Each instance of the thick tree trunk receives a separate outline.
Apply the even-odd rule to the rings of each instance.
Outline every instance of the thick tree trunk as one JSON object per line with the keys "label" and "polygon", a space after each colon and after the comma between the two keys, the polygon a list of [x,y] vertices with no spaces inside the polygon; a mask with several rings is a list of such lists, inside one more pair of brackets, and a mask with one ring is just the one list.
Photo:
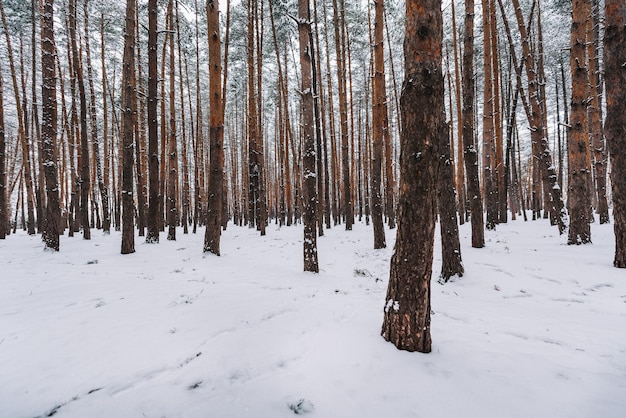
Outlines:
{"label": "thick tree trunk", "polygon": [[386,131],[388,135],[386,98],[384,94],[384,87],[385,83],[384,72],[383,27],[383,19],[384,7],[383,0],[377,0],[375,6],[373,53],[372,102],[372,125],[373,149],[371,187],[371,212],[374,236],[374,249],[386,248],[383,218],[383,203],[381,186],[382,180],[383,144]]}
{"label": "thick tree trunk", "polygon": [[492,12],[491,4],[490,0],[482,0],[482,7],[483,11],[482,15],[483,33],[483,67],[484,79],[483,102],[483,156],[483,169],[484,191],[486,206],[486,230],[494,230],[498,222],[497,191],[497,180],[494,173],[495,159],[495,142],[496,134],[495,125],[494,86],[497,82],[494,78],[493,60],[492,55],[496,52],[492,50],[490,16]]}
{"label": "thick tree trunk", "polygon": [[55,67],[54,22],[53,13],[54,9],[53,0],[47,0],[42,3],[41,24],[42,73],[42,148],[47,200],[46,211],[42,238],[47,248],[59,251],[59,235],[60,213],[59,190],[57,176],[56,142],[57,128],[56,74]]}
{"label": "thick tree trunk", "polygon": [[210,75],[209,79],[210,111],[209,141],[210,153],[210,170],[208,204],[204,245],[204,252],[210,252],[220,256],[220,243],[222,207],[224,175],[224,150],[223,146],[224,128],[224,112],[222,82],[222,68],[219,21],[219,0],[208,0],[207,5],[209,44],[209,65]]}
{"label": "thick tree trunk", "polygon": [[135,0],[127,0],[126,7],[126,19],[124,40],[123,71],[123,80],[122,84],[124,88],[123,105],[122,145],[123,149],[122,154],[123,159],[122,164],[122,237],[121,254],[135,253],[134,238],[134,210],[133,187],[134,140],[134,123],[133,106],[135,93],[134,78],[135,59],[134,55],[135,35]]}
{"label": "thick tree trunk", "polygon": [[587,62],[586,50],[588,19],[591,19],[591,0],[574,0],[573,5],[570,50],[570,65],[572,77],[572,88],[571,117],[568,132],[568,170],[569,174],[568,189],[568,204],[570,212],[570,222],[568,234],[568,244],[582,244],[591,243],[590,222],[589,216],[591,204],[589,187],[591,183],[591,168],[588,163],[590,157],[589,142],[588,116],[587,109],[589,76]]}
{"label": "thick tree trunk", "polygon": [[624,65],[626,58],[626,4],[622,0],[605,0],[605,32],[604,41],[605,83],[611,87],[606,89],[606,96],[607,110],[605,126],[605,133],[612,163],[611,178],[613,197],[614,230],[616,247],[614,261],[614,266],[620,268],[626,268],[626,108],[626,69]]}
{"label": "thick tree trunk", "polygon": [[483,202],[480,187],[478,169],[478,152],[474,136],[474,91],[475,85],[473,61],[474,57],[474,0],[465,0],[465,18],[463,64],[463,114],[462,112],[464,158],[467,181],[467,192],[471,215],[472,247],[477,248],[484,248],[484,229]]}
{"label": "thick tree trunk", "polygon": [[149,194],[146,243],[159,243],[159,202],[160,198],[159,181],[158,130],[157,110],[158,86],[157,45],[157,24],[158,14],[157,0],[149,0],[148,5],[148,83],[147,106],[148,130],[149,186]]}
{"label": "thick tree trunk", "polygon": [[390,279],[387,292],[382,336],[400,349],[427,353],[431,351],[430,318],[430,281],[432,270],[434,231],[435,225],[435,193],[438,173],[439,155],[439,141],[447,129],[444,104],[444,85],[441,65],[443,32],[442,25],[441,0],[407,0],[404,49],[405,61],[405,78],[401,98],[402,120],[401,153],[400,164],[401,170],[397,237],[395,251],[391,261]]}
{"label": "thick tree trunk", "polygon": [[304,256],[304,271],[319,273],[316,238],[316,221],[317,198],[316,187],[317,180],[316,171],[316,151],[315,147],[314,114],[313,83],[312,53],[309,49],[312,44],[310,41],[311,25],[309,6],[309,0],[298,0],[298,24],[301,72],[301,101],[303,160],[303,212],[304,234],[303,252]]}

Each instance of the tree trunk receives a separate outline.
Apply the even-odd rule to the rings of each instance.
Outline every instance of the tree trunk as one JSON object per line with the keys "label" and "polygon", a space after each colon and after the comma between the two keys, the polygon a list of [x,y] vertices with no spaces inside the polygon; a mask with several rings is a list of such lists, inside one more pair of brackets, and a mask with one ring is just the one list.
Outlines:
{"label": "tree trunk", "polygon": [[432,270],[434,231],[435,225],[435,194],[438,172],[440,139],[447,131],[444,102],[444,85],[441,65],[442,57],[441,53],[443,36],[441,6],[441,0],[407,0],[404,49],[405,63],[405,79],[402,92],[401,101],[403,131],[401,136],[400,185],[397,240],[391,263],[390,277],[387,293],[382,336],[400,349],[427,353],[431,351],[430,318],[430,281]]}
{"label": "tree trunk", "polygon": [[570,212],[570,222],[568,234],[568,244],[582,244],[591,243],[590,222],[589,216],[591,204],[590,182],[591,168],[588,163],[590,153],[589,146],[589,136],[587,107],[589,74],[587,64],[586,50],[588,19],[591,19],[591,0],[573,0],[570,52],[570,64],[572,79],[571,117],[568,132],[569,139],[568,144],[568,204]]}
{"label": "tree trunk", "polygon": [[76,76],[80,105],[80,162],[80,224],[83,229],[83,238],[89,241],[90,237],[89,210],[90,174],[89,144],[87,126],[87,101],[86,97],[83,73],[81,63],[82,53],[80,56],[77,44],[76,25],[76,0],[69,0],[69,30],[74,71]]}
{"label": "tree trunk", "polygon": [[175,39],[173,31],[174,27],[173,4],[173,0],[169,0],[168,6],[169,24],[169,109],[170,116],[169,131],[169,143],[168,156],[169,162],[168,167],[167,204],[167,210],[168,240],[176,240],[176,229],[178,221],[177,195],[178,163],[177,140],[175,90],[175,49],[174,45]]}
{"label": "tree trunk", "polygon": [[146,243],[159,243],[159,202],[160,198],[159,181],[159,156],[157,108],[158,92],[157,40],[157,25],[158,13],[157,0],[149,0],[148,7],[148,83],[147,106],[148,130],[149,184],[149,194]]}
{"label": "tree trunk", "polygon": [[495,142],[496,134],[495,125],[494,86],[498,81],[494,79],[493,64],[493,56],[496,52],[492,50],[490,17],[492,10],[490,0],[482,0],[482,7],[483,11],[482,15],[483,31],[483,67],[484,71],[483,110],[483,168],[484,192],[487,214],[486,219],[486,230],[494,230],[498,221],[497,179],[494,174],[495,158]]}
{"label": "tree trunk", "polygon": [[595,178],[595,191],[597,195],[597,212],[599,215],[600,224],[609,223],[607,195],[606,194],[606,166],[607,162],[606,147],[602,123],[602,115],[601,96],[602,84],[599,70],[600,66],[598,54],[600,39],[599,29],[600,21],[599,0],[592,0],[592,21],[593,41],[588,40],[588,46],[590,89],[590,94],[591,102],[589,103],[590,123],[590,132],[592,136],[592,143],[594,160]]}
{"label": "tree trunk", "polygon": [[374,249],[386,248],[383,219],[382,190],[381,192],[382,174],[383,144],[386,131],[388,136],[386,98],[384,94],[384,87],[385,83],[384,72],[383,27],[383,19],[384,7],[383,0],[377,0],[375,4],[373,55],[372,102],[372,125],[373,147],[371,189],[371,213],[374,236]]}
{"label": "tree trunk", "polygon": [[614,261],[614,266],[620,268],[626,268],[626,108],[626,68],[624,64],[626,60],[626,15],[626,4],[621,0],[605,0],[605,26],[604,45],[605,81],[606,85],[612,87],[606,89],[606,96],[607,110],[605,126],[605,133],[612,163],[611,176],[613,199],[614,230],[616,247]]}
{"label": "tree trunk", "polygon": [[123,72],[123,80],[122,84],[124,88],[123,105],[122,145],[123,149],[122,174],[122,237],[121,254],[135,253],[134,238],[134,204],[133,193],[134,129],[134,106],[135,86],[133,85],[135,64],[134,50],[135,40],[135,0],[127,0],[126,7],[126,19],[124,39]]}
{"label": "tree trunk", "polygon": [[10,229],[8,214],[9,210],[9,204],[7,192],[7,163],[6,146],[5,133],[3,85],[2,75],[0,73],[0,239],[5,239]]}
{"label": "tree trunk", "polygon": [[484,230],[483,203],[480,188],[478,169],[478,151],[475,143],[474,132],[474,91],[475,85],[473,61],[474,57],[474,0],[465,0],[465,17],[463,66],[463,114],[462,112],[464,158],[467,181],[467,196],[470,204],[472,239],[472,248],[484,248]]}
{"label": "tree trunk", "polygon": [[317,197],[316,188],[317,184],[314,114],[312,52],[309,50],[312,44],[310,39],[311,29],[311,21],[309,7],[309,0],[298,0],[298,23],[301,75],[301,101],[300,106],[302,118],[303,173],[303,207],[304,241],[303,245],[304,257],[304,271],[319,273],[317,252],[316,221]]}
{"label": "tree trunk", "polygon": [[56,77],[54,35],[53,0],[47,0],[42,3],[41,24],[42,76],[42,148],[47,200],[46,211],[42,238],[47,248],[59,251],[59,239],[60,207],[57,174],[56,144],[57,124]]}
{"label": "tree trunk", "polygon": [[222,83],[222,68],[219,21],[219,0],[208,0],[207,5],[209,44],[209,65],[210,75],[209,79],[210,113],[209,139],[210,159],[209,193],[204,244],[204,252],[210,252],[220,256],[220,243],[222,208],[224,173],[224,150],[223,146],[224,130],[224,111]]}

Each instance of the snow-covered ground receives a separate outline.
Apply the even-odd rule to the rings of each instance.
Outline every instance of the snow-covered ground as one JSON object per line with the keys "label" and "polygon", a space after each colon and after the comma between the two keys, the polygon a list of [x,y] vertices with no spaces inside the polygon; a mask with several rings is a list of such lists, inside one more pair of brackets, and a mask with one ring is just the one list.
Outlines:
{"label": "snow-covered ground", "polygon": [[62,237],[60,253],[44,252],[40,238],[18,233],[0,243],[0,418],[66,417],[290,417],[297,413],[317,417],[483,417],[626,417],[626,272],[613,268],[613,226],[592,224],[593,245],[567,247],[565,238],[545,220],[526,222],[517,220],[486,234],[486,249],[470,249],[470,224],[460,227],[466,276],[445,285],[437,284],[441,249],[437,242],[433,285],[432,354],[403,353],[379,337],[394,233],[387,230],[388,249],[373,250],[372,228],[358,222],[351,233],[335,227],[319,239],[320,275],[302,272],[302,228],[269,226],[267,236],[259,237],[256,231],[230,225],[222,239],[222,257],[202,255],[203,228],[197,235],[179,233],[177,242],[167,241],[162,233],[160,245],[147,245],[138,237],[135,255],[120,256],[120,234],[105,236],[94,230],[92,241]]}

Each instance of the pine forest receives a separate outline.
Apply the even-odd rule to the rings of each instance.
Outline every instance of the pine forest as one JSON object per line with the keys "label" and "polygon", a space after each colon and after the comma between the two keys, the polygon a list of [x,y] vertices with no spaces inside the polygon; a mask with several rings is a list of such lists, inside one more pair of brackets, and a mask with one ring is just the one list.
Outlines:
{"label": "pine forest", "polygon": [[[619,417],[626,409],[626,341],[623,336],[626,313],[626,81],[626,2],[617,0],[0,0],[0,262],[5,272],[0,274],[0,367],[9,371],[0,381],[0,416],[231,416],[420,416],[519,417],[536,416],[575,417]],[[402,351],[432,353],[428,356],[399,357]],[[444,402],[449,385],[458,406]],[[79,360],[89,355],[102,357],[94,363]],[[116,338],[109,353],[100,346]]]}

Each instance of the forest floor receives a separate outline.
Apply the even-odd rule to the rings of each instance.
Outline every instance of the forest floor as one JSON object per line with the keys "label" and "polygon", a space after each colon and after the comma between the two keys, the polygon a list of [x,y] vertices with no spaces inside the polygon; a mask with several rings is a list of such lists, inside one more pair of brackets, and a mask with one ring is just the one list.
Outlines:
{"label": "forest floor", "polygon": [[167,241],[164,233],[156,246],[137,238],[136,254],[121,256],[119,232],[106,236],[94,230],[91,241],[62,237],[60,253],[45,252],[40,237],[17,233],[0,243],[0,418],[69,417],[234,417],[277,418],[305,414],[312,417],[342,418],[469,417],[492,418],[537,417],[625,417],[626,408],[626,272],[612,267],[614,241],[612,225],[592,224],[592,245],[570,246],[546,220],[524,222],[518,219],[486,233],[486,248],[470,248],[470,224],[461,225],[462,253],[466,274],[443,286],[436,282],[442,258],[437,238],[432,286],[432,354],[402,352],[379,337],[395,231],[386,230],[388,249],[374,250],[372,228],[358,222],[350,233],[337,226],[318,239],[321,274],[302,273],[302,228],[270,225],[264,238],[254,230],[230,225],[223,235],[221,257],[202,255],[203,227],[197,235],[178,232],[178,241]]}

